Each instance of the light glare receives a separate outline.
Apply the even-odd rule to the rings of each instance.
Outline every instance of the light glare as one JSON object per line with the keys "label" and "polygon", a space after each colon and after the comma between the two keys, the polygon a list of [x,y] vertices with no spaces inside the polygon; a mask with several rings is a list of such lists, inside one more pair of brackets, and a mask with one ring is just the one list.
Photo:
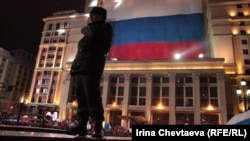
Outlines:
{"label": "light glare", "polygon": [[180,59],[181,57],[182,56],[178,53],[177,52],[174,56],[175,59]]}

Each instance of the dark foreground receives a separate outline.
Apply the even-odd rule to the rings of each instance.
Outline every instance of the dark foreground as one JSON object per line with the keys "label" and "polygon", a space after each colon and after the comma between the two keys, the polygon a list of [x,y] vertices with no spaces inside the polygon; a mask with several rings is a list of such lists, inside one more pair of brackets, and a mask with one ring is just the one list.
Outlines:
{"label": "dark foreground", "polygon": [[87,141],[91,140],[92,141],[94,140],[99,141],[125,141],[132,140],[131,137],[108,136],[106,136],[102,139],[94,139],[89,136],[85,137],[80,137],[76,136],[68,135],[64,133],[66,131],[62,130],[58,130],[46,128],[36,128],[20,126],[12,126],[0,125],[0,141]]}

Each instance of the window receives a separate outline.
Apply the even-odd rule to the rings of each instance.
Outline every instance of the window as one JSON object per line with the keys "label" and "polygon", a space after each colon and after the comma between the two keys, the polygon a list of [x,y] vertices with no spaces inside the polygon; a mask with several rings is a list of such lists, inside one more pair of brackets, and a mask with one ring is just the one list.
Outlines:
{"label": "window", "polygon": [[50,83],[50,79],[43,79],[42,82],[43,85],[49,85]]}
{"label": "window", "polygon": [[190,76],[178,76],[177,74],[176,79],[176,86],[175,90],[176,100],[175,98],[176,102],[176,106],[179,107],[193,107],[193,102],[194,104],[193,97],[193,92],[192,77]]}
{"label": "window", "polygon": [[121,124],[121,119],[117,116],[121,116],[122,114],[122,112],[120,111],[110,111],[110,123],[112,126],[113,127],[120,126]]}
{"label": "window", "polygon": [[57,32],[58,31],[54,32],[54,36],[58,36],[60,34]]}
{"label": "window", "polygon": [[52,80],[52,85],[56,85],[57,83],[57,81],[56,80]]}
{"label": "window", "polygon": [[217,83],[217,78],[213,76],[209,77],[209,83]]}
{"label": "window", "polygon": [[51,71],[44,71],[44,75],[47,76],[51,76]]}
{"label": "window", "polygon": [[250,75],[250,70],[248,69],[244,71],[246,72],[245,73],[248,75]]}
{"label": "window", "polygon": [[160,91],[160,87],[154,86],[152,92],[153,90],[152,95],[152,104],[153,106],[157,106],[159,103],[160,101],[161,103],[161,96]]}
{"label": "window", "polygon": [[64,37],[60,37],[59,40],[60,44],[61,43],[66,41],[66,38]]}
{"label": "window", "polygon": [[40,91],[40,89],[36,89],[36,93],[39,93]]}
{"label": "window", "polygon": [[242,8],[242,5],[240,4],[235,5],[238,7],[236,8]]}
{"label": "window", "polygon": [[250,64],[250,60],[248,59],[244,59],[244,63],[245,65],[249,65]]}
{"label": "window", "polygon": [[165,76],[154,76],[153,78],[153,82],[154,84],[159,83],[169,83],[169,77]]}
{"label": "window", "polygon": [[156,125],[162,125],[160,124],[164,125],[168,125],[169,123],[169,113],[160,113],[154,112],[152,113],[153,117],[152,121],[153,123],[151,124]]}
{"label": "window", "polygon": [[52,46],[54,47],[49,47],[48,51],[50,52],[54,52],[56,49],[56,47]]}
{"label": "window", "polygon": [[131,79],[130,95],[129,104],[130,105],[138,105],[142,106],[146,104],[146,77],[144,76],[133,76]]}
{"label": "window", "polygon": [[152,96],[152,106],[156,106],[161,103],[164,106],[169,106],[169,86],[168,81],[169,83],[169,78],[166,76],[154,76],[153,79]]}
{"label": "window", "polygon": [[54,58],[54,54],[48,54],[47,59],[48,60],[53,60]]}
{"label": "window", "polygon": [[239,12],[238,15],[238,17],[243,17],[245,15],[241,12]]}
{"label": "window", "polygon": [[55,94],[55,89],[50,89],[50,94]]}
{"label": "window", "polygon": [[45,67],[53,67],[53,63],[52,62],[48,62],[48,64],[47,62]]}
{"label": "window", "polygon": [[49,40],[49,38],[45,38],[43,43],[49,43],[50,38]]}
{"label": "window", "polygon": [[193,81],[192,77],[186,77],[185,80],[186,83],[192,83],[193,82],[192,79]]}
{"label": "window", "polygon": [[46,88],[41,88],[40,90],[40,94],[48,94],[48,89]]}
{"label": "window", "polygon": [[162,77],[162,83],[169,83],[169,77]]}
{"label": "window", "polygon": [[53,24],[50,24],[47,26],[47,30],[52,30]]}
{"label": "window", "polygon": [[194,115],[195,114],[191,113],[179,112],[181,113],[176,113],[176,125],[193,125],[194,123]]}
{"label": "window", "polygon": [[240,34],[242,35],[246,35],[246,31],[244,30],[240,30]]}
{"label": "window", "polygon": [[247,40],[241,40],[242,45],[247,45]]}
{"label": "window", "polygon": [[153,77],[153,83],[160,83],[160,77]]}
{"label": "window", "polygon": [[60,63],[56,62],[58,63],[55,63],[55,67],[60,67]]}
{"label": "window", "polygon": [[207,124],[218,125],[219,123],[219,115],[215,114],[203,113],[201,115],[201,124]]}
{"label": "window", "polygon": [[124,76],[111,76],[110,81],[111,85],[110,83],[110,86],[109,91],[110,89],[108,100],[108,104],[111,104],[116,103],[117,105],[121,105],[123,101],[124,91]]}
{"label": "window", "polygon": [[51,38],[50,41],[50,43],[57,43],[58,38]]}
{"label": "window", "polygon": [[184,91],[183,87],[176,87],[176,106],[184,106]]}
{"label": "window", "polygon": [[46,103],[46,97],[42,96],[40,96],[38,100],[38,103]]}
{"label": "window", "polygon": [[205,87],[200,87],[200,94],[201,102],[200,100],[201,106],[201,107],[205,107],[209,105],[208,98],[208,88],[204,86]]}
{"label": "window", "polygon": [[50,32],[46,32],[45,35],[47,37],[51,36],[51,33]]}
{"label": "window", "polygon": [[239,26],[244,26],[245,25],[244,21],[240,21],[239,24]]}
{"label": "window", "polygon": [[[204,108],[210,105],[214,107],[218,107],[218,90],[217,77],[215,76],[201,76],[200,79],[200,105],[203,109]],[[206,83],[203,82],[208,82]]]}
{"label": "window", "polygon": [[139,83],[146,83],[146,77],[132,77],[131,80],[132,85],[134,82],[134,84]]}
{"label": "window", "polygon": [[191,87],[186,87],[185,90],[185,107],[193,107],[193,88]]}
{"label": "window", "polygon": [[217,87],[210,87],[210,97],[211,101],[210,99],[210,105],[212,105],[214,107],[218,107],[218,92]]}
{"label": "window", "polygon": [[66,29],[69,28],[69,23],[64,23],[64,27],[62,28]]}
{"label": "window", "polygon": [[56,26],[56,30],[60,29],[60,23],[57,23]]}
{"label": "window", "polygon": [[176,87],[176,106],[187,107],[193,107],[193,87]]}
{"label": "window", "polygon": [[49,100],[48,98],[48,103],[53,103],[54,101],[54,99],[50,98]]}
{"label": "window", "polygon": [[248,55],[249,54],[248,49],[243,49],[243,53],[244,55]]}

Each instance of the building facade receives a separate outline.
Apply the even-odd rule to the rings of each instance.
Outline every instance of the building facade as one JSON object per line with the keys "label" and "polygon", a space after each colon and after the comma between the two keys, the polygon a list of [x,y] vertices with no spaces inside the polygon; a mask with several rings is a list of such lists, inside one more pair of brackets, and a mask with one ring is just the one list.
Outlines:
{"label": "building facade", "polygon": [[[244,111],[244,102],[240,98],[236,96],[235,91],[240,85],[239,83],[241,79],[246,79],[248,88],[249,86],[249,59],[250,35],[250,28],[249,13],[250,3],[248,0],[244,1],[226,0],[222,0],[218,1],[214,0],[206,0],[204,4],[206,5],[204,9],[205,13],[207,28],[207,32],[208,42],[211,49],[211,58],[225,58],[224,66],[225,70],[229,70],[226,74],[226,87],[227,107],[229,116]],[[249,103],[245,106],[248,107]]]}
{"label": "building facade", "polygon": [[0,55],[1,63],[0,61],[1,67],[1,71],[0,80],[1,78],[0,89],[1,101],[0,106],[1,111],[6,111],[12,109],[9,104],[7,100],[9,100],[8,93],[7,95],[8,89],[8,87],[9,85],[10,87],[12,78],[11,77],[13,73],[12,72],[14,71],[11,66],[14,64],[14,58],[10,53],[9,51],[5,50],[2,48],[0,48]]}
{"label": "building facade", "polygon": [[20,105],[24,103],[24,99],[28,97],[30,87],[35,63],[35,56],[34,56],[28,52],[23,50],[16,50],[8,51],[1,48],[0,49],[1,67],[0,72],[1,70],[0,79],[0,93],[1,97],[0,102],[0,110],[3,115],[16,113],[20,111]]}
{"label": "building facade", "polygon": [[[241,79],[250,80],[248,77],[250,37],[250,25],[249,21],[250,1],[240,0],[236,1],[228,0],[203,0],[203,10],[208,54],[203,58],[174,60],[176,59],[158,60],[113,60],[108,58],[103,75],[101,85],[103,104],[105,111],[105,121],[113,125],[130,125],[129,121],[120,118],[123,116],[143,116],[149,124],[225,124],[230,117],[235,114],[242,111],[242,102],[238,98],[235,91]],[[40,109],[49,109],[58,113],[58,119],[61,120],[68,118],[74,121],[76,114],[76,110],[77,106],[73,82],[74,78],[69,75],[69,70],[77,49],[77,44],[82,35],[79,30],[88,22],[89,3],[93,1],[86,1],[86,13],[77,13],[74,11],[67,11],[55,13],[50,17],[43,19],[45,23],[38,54],[27,105],[29,112],[35,113]],[[100,1],[94,5],[103,4]]]}

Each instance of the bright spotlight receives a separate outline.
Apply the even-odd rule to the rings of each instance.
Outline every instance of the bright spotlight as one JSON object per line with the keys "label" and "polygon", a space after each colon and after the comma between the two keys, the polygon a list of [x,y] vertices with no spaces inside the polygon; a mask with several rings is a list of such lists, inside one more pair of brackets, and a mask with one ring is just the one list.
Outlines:
{"label": "bright spotlight", "polygon": [[58,29],[58,33],[61,35],[67,31],[64,29]]}
{"label": "bright spotlight", "polygon": [[75,15],[70,15],[70,18],[75,18],[77,16]]}
{"label": "bright spotlight", "polygon": [[110,60],[114,61],[118,61],[118,59],[117,58],[113,58]]}
{"label": "bright spotlight", "polygon": [[181,58],[181,54],[177,53],[174,55],[175,60],[176,59],[180,59]]}
{"label": "bright spotlight", "polygon": [[203,58],[204,56],[202,53],[198,55],[199,58]]}

